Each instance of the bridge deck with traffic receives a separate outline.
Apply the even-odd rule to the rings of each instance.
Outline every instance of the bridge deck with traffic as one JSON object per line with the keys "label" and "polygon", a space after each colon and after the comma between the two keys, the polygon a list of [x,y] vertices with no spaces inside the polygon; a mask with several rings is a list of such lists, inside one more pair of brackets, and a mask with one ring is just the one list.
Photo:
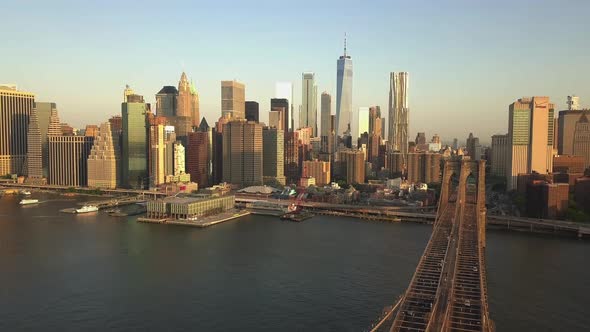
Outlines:
{"label": "bridge deck with traffic", "polygon": [[[464,160],[452,162],[446,162],[443,177],[443,185],[436,219],[431,237],[419,262],[417,268],[403,297],[389,331],[493,331],[493,324],[489,318],[487,299],[487,290],[485,274],[485,165],[483,161],[478,162]],[[458,184],[453,190],[452,176],[459,175]],[[475,184],[468,184],[469,177],[475,178]]]}

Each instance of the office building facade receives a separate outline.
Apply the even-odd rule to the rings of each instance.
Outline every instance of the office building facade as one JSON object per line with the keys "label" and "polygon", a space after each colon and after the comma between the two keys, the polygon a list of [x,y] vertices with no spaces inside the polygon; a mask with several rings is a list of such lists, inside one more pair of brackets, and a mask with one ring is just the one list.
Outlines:
{"label": "office building facade", "polygon": [[299,122],[300,127],[312,127],[312,134],[315,138],[318,134],[317,117],[317,85],[315,85],[315,74],[310,72],[302,73],[302,102],[300,115]]}
{"label": "office building facade", "polygon": [[235,119],[245,119],[245,85],[239,82],[235,81],[221,81],[221,98],[222,116],[226,114]]}
{"label": "office building facade", "polygon": [[88,178],[87,183],[89,187],[97,188],[114,189],[117,187],[117,157],[110,125],[109,121],[101,124],[97,135],[94,140],[87,162],[88,172]]}
{"label": "office building facade", "polygon": [[127,102],[122,103],[122,148],[121,165],[122,169],[121,176],[122,186],[126,188],[143,189],[149,184],[148,161],[148,124],[147,115],[148,107],[144,101],[142,96],[136,95],[130,95]]}
{"label": "office building facade", "polygon": [[176,87],[172,86],[164,86],[156,95],[156,111],[158,116],[171,117],[176,116],[177,110],[177,100],[179,93]]}
{"label": "office building facade", "polygon": [[210,149],[211,144],[210,139],[210,133],[206,131],[191,132],[188,137],[188,141],[186,157],[187,158],[186,163],[187,173],[190,173],[192,182],[197,182],[200,188],[210,187],[209,179],[210,165],[211,160]]}
{"label": "office building facade", "polygon": [[52,185],[56,185],[74,187],[82,187],[87,186],[88,172],[87,162],[94,141],[94,137],[82,136],[60,135],[62,136],[49,136],[49,174],[48,183]]}
{"label": "office building facade", "polygon": [[223,152],[223,181],[239,187],[243,187],[254,186],[263,184],[263,152],[262,125],[254,122],[247,122],[243,119],[230,121],[224,125],[222,137],[223,143],[222,154]]}
{"label": "office building facade", "polygon": [[259,122],[259,103],[255,101],[246,101],[245,104],[245,117],[247,121],[250,121]]}
{"label": "office building facade", "polygon": [[502,177],[506,177],[506,168],[509,150],[509,137],[508,133],[503,135],[493,135],[492,137],[491,168],[491,174],[497,176]]}
{"label": "office building facade", "polygon": [[30,115],[35,103],[34,98],[34,94],[27,92],[17,90],[16,86],[0,86],[0,175],[13,174],[21,174],[26,175],[27,169],[25,163],[27,155],[27,137]]}
{"label": "office building facade", "polygon": [[285,185],[286,181],[284,174],[284,163],[285,159],[284,152],[285,142],[283,130],[271,127],[265,127],[262,132],[263,136],[263,179],[265,184],[274,185],[278,184]]}
{"label": "office building facade", "polygon": [[408,84],[409,76],[407,72],[390,72],[390,79],[388,120],[389,124],[388,141],[392,150],[401,152],[404,157],[408,154],[409,123],[408,90]]}
{"label": "office building facade", "polygon": [[[293,84],[290,82],[277,82],[275,85],[275,99],[286,99],[286,105],[285,112],[283,116],[284,125],[282,129],[286,132],[291,131],[295,129],[294,120],[293,103]],[[271,110],[272,108],[272,101],[271,99]]]}
{"label": "office building facade", "polygon": [[335,131],[337,136],[343,136],[348,129],[352,110],[352,90],[353,66],[351,57],[347,55],[346,40],[345,38],[344,47],[344,53],[337,61],[337,82],[336,105],[336,127]]}
{"label": "office building facade", "polygon": [[522,98],[513,103],[509,107],[509,137],[508,141],[509,147],[508,158],[506,170],[507,175],[507,189],[510,190],[516,189],[518,174],[525,174],[535,172],[542,174],[546,174],[552,170],[553,154],[553,120],[554,106],[550,102],[548,97],[535,97],[529,98]]}

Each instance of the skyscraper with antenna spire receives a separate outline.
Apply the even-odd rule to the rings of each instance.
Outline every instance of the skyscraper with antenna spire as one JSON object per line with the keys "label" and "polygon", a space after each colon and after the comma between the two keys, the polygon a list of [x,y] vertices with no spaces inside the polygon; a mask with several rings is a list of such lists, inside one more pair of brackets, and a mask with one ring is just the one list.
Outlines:
{"label": "skyscraper with antenna spire", "polygon": [[344,44],[344,53],[337,61],[337,82],[336,105],[336,126],[335,131],[337,136],[341,136],[347,129],[349,124],[350,116],[352,109],[352,82],[353,70],[351,57],[347,53],[347,41],[345,33]]}

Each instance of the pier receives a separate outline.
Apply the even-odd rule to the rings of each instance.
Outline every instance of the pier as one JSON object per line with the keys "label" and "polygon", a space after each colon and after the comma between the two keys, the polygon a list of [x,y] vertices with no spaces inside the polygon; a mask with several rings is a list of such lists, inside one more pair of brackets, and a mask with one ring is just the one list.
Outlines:
{"label": "pier", "polygon": [[174,219],[159,218],[148,218],[142,217],[137,219],[138,222],[164,224],[198,227],[203,228],[207,227],[228,221],[242,217],[250,214],[250,212],[245,210],[235,210],[231,211],[227,211],[222,213],[201,218],[195,221]]}

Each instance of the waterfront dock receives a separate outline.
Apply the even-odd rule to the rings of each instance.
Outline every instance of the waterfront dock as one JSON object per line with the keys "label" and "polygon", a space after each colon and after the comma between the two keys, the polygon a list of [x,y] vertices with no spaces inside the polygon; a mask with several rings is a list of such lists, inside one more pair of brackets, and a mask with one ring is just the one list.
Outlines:
{"label": "waterfront dock", "polygon": [[242,217],[250,214],[250,212],[246,210],[231,210],[233,211],[228,211],[218,214],[201,218],[197,220],[193,221],[188,220],[168,219],[147,218],[143,217],[137,219],[138,223],[139,222],[176,225],[198,227],[202,228],[207,227]]}

